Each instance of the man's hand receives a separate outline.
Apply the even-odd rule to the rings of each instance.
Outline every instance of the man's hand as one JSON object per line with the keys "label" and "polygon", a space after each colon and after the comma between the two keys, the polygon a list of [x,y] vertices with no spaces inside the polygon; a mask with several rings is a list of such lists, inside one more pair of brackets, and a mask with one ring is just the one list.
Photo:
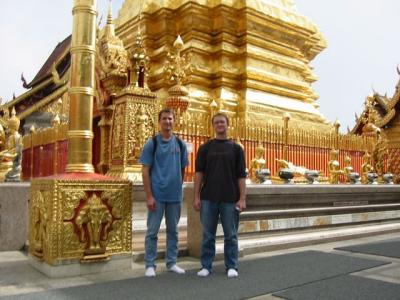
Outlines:
{"label": "man's hand", "polygon": [[201,207],[201,201],[199,197],[195,197],[193,201],[193,207],[196,211],[200,211]]}
{"label": "man's hand", "polygon": [[243,199],[239,199],[239,200],[236,204],[236,206],[240,212],[244,211],[246,208],[246,200],[245,198]]}
{"label": "man's hand", "polygon": [[149,198],[148,196],[146,200],[147,204],[147,208],[151,211],[155,211],[156,209],[156,202],[154,198],[155,197],[150,196]]}

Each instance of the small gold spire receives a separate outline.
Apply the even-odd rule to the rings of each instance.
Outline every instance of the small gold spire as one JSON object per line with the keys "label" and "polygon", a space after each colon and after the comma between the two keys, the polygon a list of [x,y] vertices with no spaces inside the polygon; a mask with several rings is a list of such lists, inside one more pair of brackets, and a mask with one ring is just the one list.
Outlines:
{"label": "small gold spire", "polygon": [[108,15],[107,20],[107,24],[109,25],[113,25],[112,7],[112,0],[110,0],[109,3]]}

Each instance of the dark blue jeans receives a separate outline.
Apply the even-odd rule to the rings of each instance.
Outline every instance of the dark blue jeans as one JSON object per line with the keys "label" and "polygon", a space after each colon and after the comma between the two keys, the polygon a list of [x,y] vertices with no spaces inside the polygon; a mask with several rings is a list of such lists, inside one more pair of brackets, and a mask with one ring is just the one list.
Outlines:
{"label": "dark blue jeans", "polygon": [[224,235],[224,257],[226,270],[232,268],[237,270],[238,260],[238,240],[237,235],[239,220],[239,212],[235,209],[236,205],[235,203],[220,202],[214,202],[205,200],[201,200],[201,207],[200,216],[203,229],[203,238],[201,252],[201,262],[202,268],[206,268],[207,270],[212,271],[212,265],[215,255],[215,243],[218,221],[220,218],[223,229]]}

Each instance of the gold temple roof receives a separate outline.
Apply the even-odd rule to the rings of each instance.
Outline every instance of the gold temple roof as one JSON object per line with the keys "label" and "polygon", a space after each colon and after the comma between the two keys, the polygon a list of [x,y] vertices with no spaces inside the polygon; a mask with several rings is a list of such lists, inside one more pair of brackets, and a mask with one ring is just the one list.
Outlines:
{"label": "gold temple roof", "polygon": [[[375,125],[379,128],[383,128],[390,125],[390,122],[395,119],[395,116],[398,115],[398,105],[400,101],[400,79],[396,86],[394,95],[391,98],[386,95],[380,95],[379,93],[375,92],[368,97],[373,105],[373,109],[375,112]],[[369,115],[367,104],[360,116],[356,116],[356,124],[350,132],[354,134],[360,134],[366,122],[365,121],[368,117],[368,113]]]}

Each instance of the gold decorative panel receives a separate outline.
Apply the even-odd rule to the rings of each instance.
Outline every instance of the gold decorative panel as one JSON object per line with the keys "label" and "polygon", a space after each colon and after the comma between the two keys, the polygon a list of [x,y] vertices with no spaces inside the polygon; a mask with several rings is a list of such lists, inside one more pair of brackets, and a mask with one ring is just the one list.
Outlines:
{"label": "gold decorative panel", "polygon": [[32,181],[30,208],[29,207],[29,234],[30,254],[52,265],[57,265],[66,260],[96,261],[108,259],[112,255],[131,252],[132,229],[131,225],[132,195],[132,187],[130,181],[105,179],[98,180],[98,175],[93,175],[93,179],[84,180],[70,178],[74,175],[65,175],[58,178],[43,178]]}

